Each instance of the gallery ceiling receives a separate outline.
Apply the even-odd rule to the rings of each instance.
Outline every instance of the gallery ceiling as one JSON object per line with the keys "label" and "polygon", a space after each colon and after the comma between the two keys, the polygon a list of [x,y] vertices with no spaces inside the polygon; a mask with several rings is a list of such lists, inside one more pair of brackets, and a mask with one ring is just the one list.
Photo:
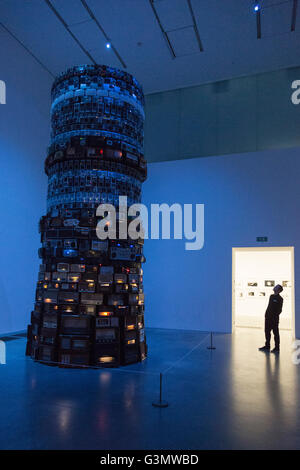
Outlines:
{"label": "gallery ceiling", "polygon": [[72,65],[94,62],[124,68],[134,75],[143,85],[146,93],[173,89],[299,65],[300,27],[300,0],[260,0],[261,39],[257,39],[257,14],[254,10],[255,1],[246,0],[0,0],[0,25],[4,33],[13,35],[40,63],[53,77]]}

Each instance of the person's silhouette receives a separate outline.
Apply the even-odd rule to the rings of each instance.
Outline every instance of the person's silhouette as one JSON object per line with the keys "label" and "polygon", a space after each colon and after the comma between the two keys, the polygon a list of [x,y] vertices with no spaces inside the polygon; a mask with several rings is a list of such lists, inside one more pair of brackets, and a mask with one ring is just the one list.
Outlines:
{"label": "person's silhouette", "polygon": [[273,330],[274,337],[275,343],[275,348],[270,352],[279,353],[280,347],[279,324],[279,316],[282,311],[283,299],[279,294],[283,291],[283,287],[278,284],[273,288],[274,294],[270,295],[269,302],[265,315],[265,340],[266,338],[265,346],[258,349],[261,351],[270,351],[271,330]]}

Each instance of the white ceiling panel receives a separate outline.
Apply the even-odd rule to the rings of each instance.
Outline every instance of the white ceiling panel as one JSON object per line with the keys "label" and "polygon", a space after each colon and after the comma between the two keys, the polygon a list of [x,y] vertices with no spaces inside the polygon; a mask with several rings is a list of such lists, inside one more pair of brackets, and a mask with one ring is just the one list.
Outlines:
{"label": "white ceiling panel", "polygon": [[161,22],[165,30],[169,31],[187,26],[189,26],[193,24],[192,18],[189,9],[188,5],[187,0],[157,0],[153,2]]}
{"label": "white ceiling panel", "polygon": [[199,47],[195,33],[194,28],[192,27],[187,27],[187,28],[175,30],[168,33],[169,38],[175,53],[177,57],[190,54],[196,53],[200,53]]}

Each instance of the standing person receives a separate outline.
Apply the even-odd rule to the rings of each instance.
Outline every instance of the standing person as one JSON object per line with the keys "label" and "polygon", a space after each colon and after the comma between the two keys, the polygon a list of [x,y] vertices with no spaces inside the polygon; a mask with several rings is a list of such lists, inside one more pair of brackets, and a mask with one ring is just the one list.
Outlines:
{"label": "standing person", "polygon": [[283,291],[283,287],[278,284],[273,288],[274,294],[270,295],[269,302],[265,315],[265,335],[266,341],[264,347],[259,348],[260,351],[270,351],[271,330],[273,330],[274,337],[275,343],[275,348],[271,352],[275,353],[279,353],[280,349],[279,323],[279,316],[282,311],[283,299],[279,294]]}

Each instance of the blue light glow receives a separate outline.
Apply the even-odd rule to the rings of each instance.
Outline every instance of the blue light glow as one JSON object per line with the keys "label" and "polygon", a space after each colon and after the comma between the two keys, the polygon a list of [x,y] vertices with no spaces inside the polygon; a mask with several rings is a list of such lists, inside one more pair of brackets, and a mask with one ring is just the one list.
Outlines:
{"label": "blue light glow", "polygon": [[257,12],[261,9],[261,6],[258,4],[257,3],[254,7],[254,11]]}
{"label": "blue light glow", "polygon": [[111,44],[110,43],[106,43],[106,48],[109,49],[111,48]]}

